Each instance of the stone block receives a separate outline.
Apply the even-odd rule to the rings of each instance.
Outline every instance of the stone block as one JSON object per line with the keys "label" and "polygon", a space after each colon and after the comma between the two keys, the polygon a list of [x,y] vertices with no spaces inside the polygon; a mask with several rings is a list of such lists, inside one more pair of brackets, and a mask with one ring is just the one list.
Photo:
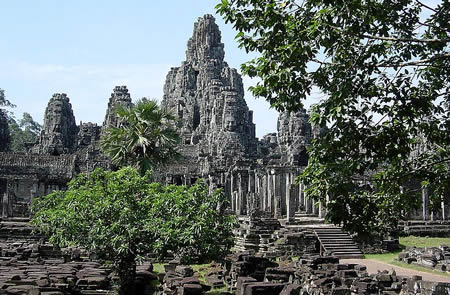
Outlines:
{"label": "stone block", "polygon": [[280,294],[283,290],[285,286],[285,284],[275,283],[262,282],[259,282],[255,283],[251,283],[244,286],[244,293],[241,295],[280,295]]}
{"label": "stone block", "polygon": [[175,271],[177,274],[183,277],[188,277],[193,276],[194,273],[192,267],[189,266],[179,265],[177,267],[176,265]]}
{"label": "stone block", "polygon": [[302,288],[301,285],[297,284],[290,284],[286,286],[285,286],[280,295],[300,295],[300,292]]}
{"label": "stone block", "polygon": [[185,284],[180,288],[181,290],[180,294],[183,295],[199,295],[203,293],[203,289],[201,285],[197,284]]}

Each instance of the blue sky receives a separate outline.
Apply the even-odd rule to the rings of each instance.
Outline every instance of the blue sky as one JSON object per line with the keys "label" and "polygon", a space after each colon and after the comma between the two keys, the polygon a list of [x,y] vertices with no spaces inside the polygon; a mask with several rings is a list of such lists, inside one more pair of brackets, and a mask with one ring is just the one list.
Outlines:
{"label": "blue sky", "polygon": [[[251,58],[242,50],[238,49],[234,37],[236,32],[217,15],[214,8],[219,0],[189,0],[185,1],[141,0],[120,1],[92,0],[63,1],[45,0],[16,0],[1,2],[2,17],[0,19],[0,87],[6,91],[6,97],[18,106],[14,111],[19,118],[22,112],[29,112],[37,121],[42,122],[44,110],[52,94],[62,92],[67,93],[70,98],[77,121],[102,123],[108,100],[115,85],[127,85],[134,100],[144,96],[161,99],[165,77],[170,67],[177,66],[184,60],[187,40],[192,35],[193,25],[197,18],[207,13],[215,15],[221,31],[226,53],[225,58],[231,67],[239,68],[240,64]],[[255,111],[254,120],[257,126],[257,137],[276,130],[277,112],[270,109],[268,104],[262,99],[255,99],[248,92],[246,98],[248,106]],[[245,88],[256,82],[244,77]]]}
{"label": "blue sky", "polygon": [[[45,108],[53,93],[67,93],[71,100],[77,121],[102,123],[108,100],[115,85],[127,85],[134,100],[145,97],[161,99],[166,75],[170,67],[178,66],[185,58],[186,42],[192,34],[193,25],[197,18],[207,13],[215,15],[216,20],[222,32],[222,40],[225,45],[225,59],[232,67],[240,69],[240,64],[252,58],[238,48],[234,37],[236,33],[230,24],[225,24],[220,16],[216,16],[214,7],[220,0],[130,0],[126,1],[110,0],[5,0],[0,3],[0,88],[6,91],[7,98],[17,105],[15,111],[17,118],[24,112],[28,112],[41,123]],[[254,119],[258,138],[269,132],[275,132],[278,114],[262,99],[255,99],[247,91],[246,100],[248,105],[254,112]],[[256,82],[243,76],[245,88]],[[435,6],[441,0],[426,0],[427,5]],[[305,102],[306,107],[316,100],[312,98]],[[318,93],[311,94],[317,97]]]}

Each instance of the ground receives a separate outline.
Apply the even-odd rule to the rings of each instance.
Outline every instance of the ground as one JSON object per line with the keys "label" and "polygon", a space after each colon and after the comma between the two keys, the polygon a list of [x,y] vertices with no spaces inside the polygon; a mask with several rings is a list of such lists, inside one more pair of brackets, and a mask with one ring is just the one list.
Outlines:
{"label": "ground", "polygon": [[[369,273],[375,273],[379,270],[386,270],[395,269],[398,275],[410,276],[415,275],[421,275],[426,280],[435,281],[450,282],[450,274],[436,271],[415,265],[411,265],[394,260],[396,259],[401,250],[395,252],[383,254],[373,254],[365,255],[365,259],[356,259],[342,260],[342,263],[357,263],[366,265]],[[441,245],[450,245],[450,238],[438,238],[424,237],[408,236],[406,237],[400,237],[399,243],[402,248],[411,247],[437,247]]]}

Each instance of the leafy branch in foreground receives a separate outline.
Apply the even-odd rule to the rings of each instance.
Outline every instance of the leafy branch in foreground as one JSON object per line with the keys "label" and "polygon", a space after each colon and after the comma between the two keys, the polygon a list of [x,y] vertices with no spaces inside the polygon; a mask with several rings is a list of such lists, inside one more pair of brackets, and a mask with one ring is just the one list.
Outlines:
{"label": "leafy branch in foreground", "polygon": [[227,254],[233,244],[232,229],[235,223],[234,217],[223,213],[227,201],[222,191],[218,190],[210,196],[205,182],[199,181],[190,187],[173,185],[167,186],[156,183],[149,183],[148,177],[140,175],[134,168],[124,168],[116,172],[105,171],[98,169],[89,175],[81,174],[69,183],[67,191],[56,191],[44,197],[35,199],[32,207],[33,217],[31,222],[39,227],[40,231],[50,237],[50,242],[62,246],[78,246],[97,253],[105,259],[112,261],[120,279],[120,294],[134,294],[134,283],[137,260],[150,254],[162,257],[169,251],[181,256],[187,262],[195,257],[205,260],[219,259]]}
{"label": "leafy branch in foreground", "polygon": [[215,9],[238,31],[237,40],[243,49],[260,53],[258,57],[241,66],[243,73],[261,80],[256,86],[250,88],[255,96],[263,97],[279,110],[297,111],[315,88],[324,96],[311,110],[311,124],[328,128],[327,133],[314,140],[309,151],[309,164],[300,179],[308,185],[308,195],[323,201],[329,198],[327,219],[337,224],[342,223],[346,229],[358,233],[363,237],[375,232],[381,234],[389,233],[396,225],[416,205],[422,187],[427,190],[434,212],[441,203],[449,204],[450,162],[450,1],[444,0],[435,7],[428,6],[417,0],[385,1],[333,1],[315,0],[293,1],[222,0]]}

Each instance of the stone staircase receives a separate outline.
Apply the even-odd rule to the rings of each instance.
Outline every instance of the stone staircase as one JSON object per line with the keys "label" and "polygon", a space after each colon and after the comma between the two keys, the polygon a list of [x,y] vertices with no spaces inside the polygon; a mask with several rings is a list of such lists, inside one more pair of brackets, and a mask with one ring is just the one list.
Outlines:
{"label": "stone staircase", "polygon": [[361,258],[365,257],[357,245],[348,234],[338,227],[322,227],[320,228],[314,228],[314,232],[320,243],[321,247],[321,254],[326,256],[331,255],[342,259],[349,258]]}
{"label": "stone staircase", "polygon": [[442,220],[431,221],[415,220],[411,220],[407,221],[399,221],[399,230],[405,235],[428,236],[435,237],[446,236],[450,236],[450,220],[446,220],[442,221]]}

